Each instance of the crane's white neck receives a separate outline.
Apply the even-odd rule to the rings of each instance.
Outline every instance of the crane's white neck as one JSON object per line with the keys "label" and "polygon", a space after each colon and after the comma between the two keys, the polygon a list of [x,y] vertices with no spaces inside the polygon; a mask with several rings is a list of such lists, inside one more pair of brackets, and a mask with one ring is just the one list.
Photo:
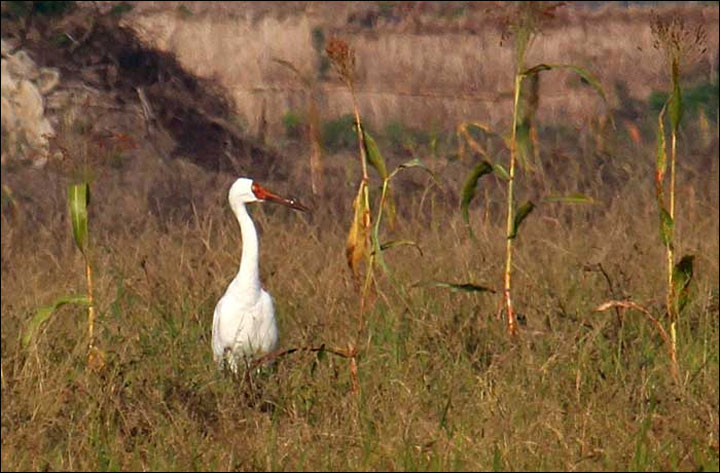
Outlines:
{"label": "crane's white neck", "polygon": [[259,276],[259,249],[258,238],[255,226],[243,203],[239,203],[233,210],[240,225],[242,238],[242,251],[241,262],[238,274],[231,284],[230,289],[233,291],[239,291],[245,294],[249,293],[257,293],[259,298],[261,287]]}

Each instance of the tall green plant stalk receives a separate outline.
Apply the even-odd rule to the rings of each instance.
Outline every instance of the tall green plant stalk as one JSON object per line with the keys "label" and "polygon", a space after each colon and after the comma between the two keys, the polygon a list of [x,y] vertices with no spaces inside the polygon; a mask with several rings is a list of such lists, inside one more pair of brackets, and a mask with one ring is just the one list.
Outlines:
{"label": "tall green plant stalk", "polygon": [[[370,239],[371,223],[368,168],[365,137],[355,89],[355,52],[343,39],[333,38],[328,43],[326,51],[333,67],[347,88],[351,95],[362,175],[353,205],[354,209],[354,216],[347,242],[346,253],[349,265],[357,281],[359,281],[359,271],[360,262],[364,260],[366,273],[372,271],[369,248]],[[364,316],[369,289],[367,282],[373,279],[366,277],[366,284],[362,284],[359,315],[359,324],[361,331],[364,324]]]}
{"label": "tall green plant stalk", "polygon": [[516,232],[514,192],[515,174],[518,155],[518,131],[520,108],[520,100],[524,76],[525,60],[526,54],[535,37],[539,27],[538,6],[531,2],[521,2],[517,13],[517,21],[513,23],[510,31],[513,36],[515,62],[512,124],[510,146],[509,178],[507,180],[507,193],[506,246],[503,295],[506,314],[507,329],[510,336],[515,336],[517,332],[517,319],[513,308],[511,291],[512,271],[513,241]]}
{"label": "tall green plant stalk", "polygon": [[[370,209],[369,186],[369,181],[365,138],[365,134],[362,127],[357,100],[354,88],[351,83],[350,91],[352,97],[355,120],[355,124],[358,138],[359,153],[361,164],[362,174],[362,178],[358,192],[358,196],[362,195],[362,204],[363,216],[362,221],[363,235],[366,245],[370,235],[370,231],[372,223]],[[366,252],[367,256],[366,261],[366,280],[362,290],[360,310],[360,323],[362,328],[364,321],[364,315],[366,307],[366,302],[369,294],[373,264],[371,260],[371,252]]]}
{"label": "tall green plant stalk", "polygon": [[[365,261],[366,276],[373,270],[370,259],[369,244],[371,224],[369,192],[369,181],[364,136],[354,85],[355,71],[355,57],[354,52],[346,42],[340,39],[334,38],[327,43],[326,52],[335,70],[350,92],[352,99],[362,172],[362,176],[356,196],[353,202],[354,215],[348,235],[346,246],[346,254],[347,260],[355,279],[359,281],[359,267],[361,260]],[[366,277],[366,284],[362,285],[358,318],[358,338],[362,337],[365,326],[364,322],[368,287],[367,283],[371,278]],[[350,375],[352,383],[352,389],[355,394],[359,394],[358,371],[356,356],[356,347],[354,343],[349,346],[349,350],[353,355],[350,360]]]}
{"label": "tall green plant stalk", "polygon": [[89,240],[88,217],[89,191],[89,183],[86,181],[79,184],[71,184],[68,189],[68,203],[72,225],[74,240],[78,249],[82,252],[85,268],[87,295],[88,317],[88,348],[92,354],[94,347],[94,336],[95,314],[93,291],[93,283],[92,270],[88,254]]}
{"label": "tall green plant stalk", "polygon": [[[685,255],[675,264],[675,200],[676,196],[677,134],[683,115],[683,102],[680,81],[680,68],[682,63],[691,63],[700,54],[704,53],[706,37],[704,27],[700,25],[693,29],[688,28],[681,17],[663,18],[654,14],[651,26],[655,47],[664,53],[670,74],[672,90],[658,116],[655,180],[656,199],[659,212],[659,230],[661,241],[665,247],[666,285],[666,319],[669,325],[669,336],[661,321],[651,315],[650,311],[631,301],[610,301],[600,306],[595,310],[604,311],[611,307],[628,308],[642,312],[652,322],[668,349],[671,373],[676,381],[681,381],[677,357],[678,349],[677,325],[681,313],[689,301],[689,290],[693,277],[693,269],[694,255]],[[668,162],[665,124],[666,112],[671,125],[669,201],[665,204],[665,179]]]}
{"label": "tall green plant stalk", "polygon": [[[394,176],[405,169],[418,167],[433,175],[417,158],[399,165],[394,171],[388,172],[387,166],[376,142],[364,129],[359,109],[354,80],[355,59],[354,52],[346,42],[340,39],[334,38],[327,43],[326,51],[333,67],[345,84],[351,95],[362,175],[356,196],[353,201],[354,214],[347,240],[346,251],[347,261],[360,291],[360,302],[358,322],[358,338],[362,338],[366,330],[365,315],[373,290],[377,290],[377,283],[375,275],[375,265],[379,266],[388,277],[404,301],[407,301],[407,295],[402,287],[394,279],[390,270],[383,257],[383,251],[396,246],[410,245],[420,249],[415,242],[408,240],[400,240],[381,243],[379,239],[379,228],[385,211],[387,215],[386,221],[392,222],[395,214],[390,183]],[[369,166],[374,167],[382,181],[382,189],[374,225],[371,216],[369,188],[370,181]],[[351,354],[350,369],[354,392],[358,392],[356,353],[355,347],[351,345],[349,349]],[[364,282],[361,282],[360,262],[364,263]]]}
{"label": "tall green plant stalk", "polygon": [[[675,298],[673,281],[674,255],[674,224],[670,229],[670,238],[671,244],[666,246],[667,254],[667,292],[666,303],[667,309],[670,319],[670,333],[673,357],[672,362],[675,367],[677,366],[677,360],[676,356],[677,350],[677,335],[676,324],[679,315],[674,302]],[[676,147],[676,130],[674,125],[671,132],[671,160],[670,193],[669,212],[672,222],[675,222],[675,173],[677,156]]]}
{"label": "tall green plant stalk", "polygon": [[[538,80],[541,72],[559,69],[569,70],[577,74],[605,100],[605,94],[599,82],[586,69],[570,64],[540,64],[526,69],[526,55],[545,19],[553,17],[553,11],[559,5],[542,2],[518,2],[510,6],[505,21],[510,25],[506,35],[512,36],[514,43],[514,77],[512,123],[509,141],[505,143],[510,153],[508,171],[491,157],[487,152],[469,133],[470,126],[488,135],[495,135],[485,125],[475,122],[463,124],[457,128],[462,139],[461,152],[465,142],[483,159],[472,170],[463,186],[461,204],[463,217],[469,229],[469,205],[475,194],[475,190],[481,177],[492,174],[506,182],[506,244],[502,302],[499,306],[498,319],[504,307],[507,329],[510,336],[515,336],[518,331],[517,316],[512,301],[512,279],[514,240],[517,236],[521,225],[537,206],[531,201],[526,201],[516,207],[515,183],[518,169],[531,170],[529,156],[534,155],[537,162],[538,150],[535,135],[534,117],[539,103]],[[566,196],[549,195],[542,202],[591,203],[592,199],[580,194]],[[533,86],[528,94],[523,95],[523,81],[527,78],[531,79]]]}
{"label": "tall green plant stalk", "polygon": [[[675,198],[676,163],[677,159],[677,130],[683,113],[682,96],[679,80],[679,57],[672,57],[671,73],[673,92],[669,100],[671,124],[671,148],[670,171],[669,208],[670,221],[674,224],[669,226],[669,242],[666,246],[667,258],[667,282],[666,301],[667,311],[670,321],[670,336],[673,355],[677,354],[677,335],[676,324],[679,315],[674,301],[676,297],[673,285],[674,254]],[[678,361],[674,358],[672,362],[676,366]]]}
{"label": "tall green plant stalk", "polygon": [[[693,255],[685,255],[676,265],[675,260],[675,224],[676,220],[675,203],[676,194],[677,134],[684,112],[680,75],[681,64],[693,61],[699,53],[705,52],[706,32],[701,25],[693,29],[689,28],[681,17],[676,16],[667,19],[654,15],[651,27],[655,42],[655,47],[664,53],[668,66],[672,89],[666,102],[658,117],[658,148],[656,154],[656,195],[660,216],[660,235],[666,250],[666,312],[669,322],[671,359],[673,370],[677,378],[677,325],[681,312],[688,300],[688,288],[692,278],[693,268]],[[664,180],[667,163],[664,116],[667,110],[671,127],[669,200],[666,209],[664,199]]]}

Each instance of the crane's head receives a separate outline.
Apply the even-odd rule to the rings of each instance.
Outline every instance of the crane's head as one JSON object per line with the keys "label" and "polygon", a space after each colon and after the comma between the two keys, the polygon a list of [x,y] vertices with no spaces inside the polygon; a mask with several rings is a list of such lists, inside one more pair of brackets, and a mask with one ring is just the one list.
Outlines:
{"label": "crane's head", "polygon": [[262,187],[251,179],[247,178],[239,178],[232,185],[229,192],[229,202],[234,211],[237,206],[255,202],[262,202],[267,201],[281,204],[297,210],[308,211],[309,209],[292,198],[288,198],[282,197],[267,189]]}

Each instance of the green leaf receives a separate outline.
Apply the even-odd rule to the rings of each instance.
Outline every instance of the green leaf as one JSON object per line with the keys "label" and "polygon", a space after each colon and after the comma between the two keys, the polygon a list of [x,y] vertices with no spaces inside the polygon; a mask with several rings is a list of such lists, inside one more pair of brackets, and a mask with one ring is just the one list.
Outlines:
{"label": "green leaf", "polygon": [[527,201],[519,207],[515,215],[512,232],[508,237],[510,239],[514,239],[517,235],[520,226],[527,216],[534,210],[535,206],[533,202]]}
{"label": "green leaf", "polygon": [[405,169],[417,167],[423,170],[428,173],[435,179],[433,172],[420,160],[417,158],[413,159],[405,162],[397,166],[389,176],[389,179],[393,178],[396,174]]}
{"label": "green leaf", "polygon": [[72,224],[74,238],[77,246],[84,254],[86,249],[88,233],[88,215],[87,211],[89,200],[89,186],[86,182],[81,184],[74,184],[70,185],[68,191],[69,203],[69,207]]}
{"label": "green leaf", "polygon": [[[380,267],[381,267],[388,277],[392,279],[392,274],[387,264],[384,259],[383,252],[379,239],[379,229],[383,214],[382,207],[378,210],[378,214],[372,229],[370,237],[371,241],[372,249],[370,254],[371,260],[374,259]],[[389,177],[383,181],[382,195],[380,199],[385,200],[389,191]],[[371,273],[369,271],[367,275],[369,277]]]}
{"label": "green leaf", "polygon": [[396,210],[395,203],[392,191],[389,186],[389,181],[388,184],[385,197],[383,200],[383,210],[386,216],[389,228],[394,229],[396,217]]}
{"label": "green leaf", "polygon": [[686,255],[674,266],[672,275],[674,300],[676,310],[675,314],[679,314],[687,304],[689,300],[689,287],[693,277],[693,264],[695,256],[693,255]]}
{"label": "green leaf", "polygon": [[673,90],[669,104],[669,112],[673,133],[676,133],[682,119],[684,110],[682,94],[679,81],[679,67],[676,59],[674,59],[672,65],[672,76]]}
{"label": "green leaf", "polygon": [[376,170],[382,179],[388,178],[388,173],[386,164],[374,139],[363,129],[365,147],[368,161]]}
{"label": "green leaf", "polygon": [[429,281],[414,284],[413,287],[436,287],[448,289],[454,292],[488,292],[495,293],[495,290],[486,286],[478,285],[470,283],[453,283],[437,281]]}
{"label": "green leaf", "polygon": [[51,305],[40,308],[30,322],[22,338],[22,345],[24,348],[28,346],[38,328],[60,307],[67,304],[89,305],[89,300],[87,296],[66,296],[57,300]]}
{"label": "green leaf", "polygon": [[464,183],[461,196],[461,209],[464,222],[469,226],[469,205],[475,196],[477,184],[481,177],[492,172],[494,167],[487,161],[482,161],[475,166]]}
{"label": "green leaf", "polygon": [[316,353],[316,358],[319,362],[323,361],[327,359],[327,356],[326,345],[323,343],[320,348]]}
{"label": "green leaf", "polygon": [[598,79],[597,79],[585,69],[581,67],[569,64],[540,64],[528,69],[521,73],[524,76],[529,76],[534,74],[538,74],[541,72],[556,69],[569,69],[576,73],[590,85],[600,96],[605,102],[607,102],[605,93]]}
{"label": "green leaf", "polygon": [[504,464],[500,450],[496,443],[493,450],[492,471],[495,472],[500,472],[504,471]]}
{"label": "green leaf", "polygon": [[412,246],[417,249],[421,256],[423,256],[423,252],[417,243],[413,241],[409,240],[395,240],[387,242],[380,244],[380,248],[382,251],[399,246]]}
{"label": "green leaf", "polygon": [[583,194],[578,193],[574,193],[566,196],[549,196],[542,200],[547,203],[560,203],[583,204],[591,204],[596,203],[595,200],[590,197]]}
{"label": "green leaf", "polygon": [[384,178],[384,185],[386,188],[384,191],[385,195],[383,202],[384,209],[387,214],[388,221],[391,228],[393,228],[395,219],[395,206],[392,192],[389,186],[389,182],[396,174],[405,169],[417,167],[429,173],[433,180],[436,181],[435,176],[419,159],[416,158],[401,164],[394,169],[393,172]]}
{"label": "green leaf", "polygon": [[531,165],[531,159],[533,152],[533,143],[531,137],[531,123],[529,119],[524,118],[517,123],[516,132],[517,160],[523,170],[533,171],[534,169]]}
{"label": "green leaf", "polygon": [[667,164],[667,159],[666,142],[664,122],[664,116],[668,105],[667,101],[662,108],[658,116],[657,148],[656,151],[656,181],[658,200],[660,203],[662,200],[662,184],[666,172]]}
{"label": "green leaf", "polygon": [[665,208],[661,207],[660,210],[660,234],[662,243],[667,247],[671,247],[673,238],[673,229],[674,223],[672,218],[668,212]]}
{"label": "green leaf", "polygon": [[505,181],[509,181],[510,179],[509,173],[507,171],[501,164],[497,163],[492,165],[494,174]]}

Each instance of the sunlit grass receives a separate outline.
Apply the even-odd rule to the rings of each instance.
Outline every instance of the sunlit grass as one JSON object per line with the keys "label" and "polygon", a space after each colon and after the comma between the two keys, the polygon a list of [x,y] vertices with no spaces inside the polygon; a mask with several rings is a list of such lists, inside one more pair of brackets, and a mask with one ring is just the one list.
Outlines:
{"label": "sunlit grass", "polygon": [[[409,287],[418,280],[461,278],[480,281],[501,268],[474,263],[493,260],[502,247],[496,239],[478,235],[477,245],[470,243],[460,213],[435,190],[424,202],[419,195],[406,196],[399,204],[413,215],[431,207],[430,224],[398,214],[397,232],[416,235],[424,256],[408,245],[385,254],[397,280],[406,287],[409,300],[401,299],[386,282],[378,288],[385,294],[367,314],[368,349],[358,360],[359,397],[352,396],[352,381],[345,360],[306,352],[278,361],[274,372],[257,380],[259,397],[249,398],[240,385],[216,371],[210,348],[211,313],[240,250],[240,240],[226,208],[197,200],[197,218],[158,225],[151,217],[134,217],[133,230],[108,231],[111,224],[102,212],[112,201],[95,202],[94,237],[98,252],[96,345],[107,351],[107,365],[97,373],[87,371],[85,325],[81,308],[63,308],[37,337],[36,350],[28,354],[18,338],[30,315],[51,288],[59,294],[82,288],[83,280],[64,278],[65,268],[83,266],[62,219],[44,219],[33,242],[22,241],[15,221],[3,221],[2,338],[2,384],[3,469],[304,469],[565,469],[717,469],[718,330],[716,241],[705,234],[717,231],[717,217],[707,213],[685,237],[703,255],[696,293],[678,327],[686,346],[680,355],[689,375],[676,387],[652,328],[644,320],[593,313],[592,308],[606,298],[608,289],[603,276],[584,268],[597,257],[620,290],[636,293],[639,300],[654,296],[663,283],[661,275],[646,272],[657,260],[656,244],[643,242],[655,224],[651,208],[641,221],[632,205],[643,190],[625,189],[631,193],[585,220],[584,210],[569,209],[570,221],[561,227],[536,218],[524,227],[526,244],[517,249],[517,293],[529,317],[520,343],[507,343],[503,327],[495,322],[496,300],[485,294],[451,293],[441,289]],[[275,296],[282,347],[334,344],[356,329],[357,296],[343,256],[345,223],[325,219],[320,207],[312,223],[284,217],[283,210],[258,208],[255,216],[263,235],[263,280]],[[54,264],[39,247],[54,248],[59,235],[69,244],[52,251]],[[619,222],[633,222],[634,230],[615,231]],[[103,181],[103,189],[114,199],[113,181]],[[503,231],[499,217],[491,230]]]}

